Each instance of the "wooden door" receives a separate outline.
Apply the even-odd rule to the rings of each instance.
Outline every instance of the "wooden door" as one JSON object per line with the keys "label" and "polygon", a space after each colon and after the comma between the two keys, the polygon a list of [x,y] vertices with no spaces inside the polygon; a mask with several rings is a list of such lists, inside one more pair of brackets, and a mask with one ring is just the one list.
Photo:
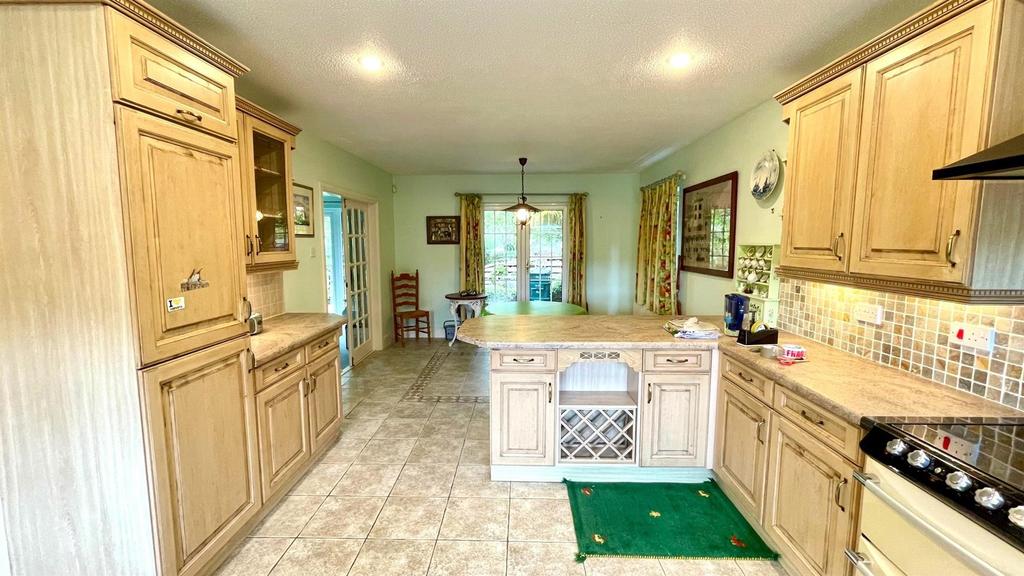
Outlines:
{"label": "wooden door", "polygon": [[847,574],[848,564],[844,556],[844,549],[852,545],[857,507],[852,476],[854,467],[840,456],[783,418],[777,417],[771,421],[770,457],[767,494],[763,523],[779,547],[778,551],[806,574],[837,576]]}
{"label": "wooden door", "polygon": [[845,271],[849,253],[860,121],[863,70],[859,68],[795,100],[785,107],[784,116],[789,119],[789,154],[787,167],[781,265],[835,271]]}
{"label": "wooden door", "polygon": [[767,447],[769,431],[768,426],[772,411],[766,406],[728,380],[722,379],[718,397],[716,432],[716,453],[714,469],[720,481],[728,490],[732,502],[745,511],[759,523],[762,518],[768,452]]}
{"label": "wooden door", "polygon": [[252,380],[248,368],[248,338],[239,338],[140,372],[145,415],[145,426],[162,573],[168,575],[195,575],[237,532],[259,509],[261,502]]}
{"label": "wooden door", "polygon": [[369,205],[362,202],[350,200],[346,198],[343,202],[344,215],[343,222],[345,266],[346,270],[346,313],[348,320],[346,327],[346,343],[349,349],[352,366],[356,365],[372,352],[372,320],[371,314],[373,299],[371,287],[370,266],[371,251],[369,243],[372,239],[370,221]]}
{"label": "wooden door", "polygon": [[[251,265],[265,265],[296,261],[295,247],[294,202],[292,191],[292,175],[291,154],[293,139],[291,135],[257,118],[242,113],[243,163],[242,179],[246,195],[246,241]],[[304,207],[305,218],[312,218],[311,207]]]}
{"label": "wooden door", "polygon": [[555,465],[555,442],[554,374],[534,373],[503,373],[491,372],[491,433],[492,443],[491,464],[496,465]]}
{"label": "wooden door", "polygon": [[703,466],[706,462],[709,380],[709,375],[673,374],[645,374],[643,376],[645,397],[641,413],[641,433],[640,466]]}
{"label": "wooden door", "polygon": [[978,182],[932,181],[932,170],[980,150],[984,142],[987,85],[991,57],[992,3],[983,4],[880,56],[866,65],[864,115],[854,221],[854,249],[851,255],[850,272],[956,283],[968,283],[979,190]]}
{"label": "wooden door", "polygon": [[311,457],[312,449],[309,434],[309,416],[307,398],[310,387],[304,370],[300,370],[257,393],[256,406],[259,435],[259,447],[263,501],[269,501],[281,486],[287,483]]}
{"label": "wooden door", "polygon": [[[339,351],[336,346],[333,351],[309,364],[307,371],[311,389],[308,395],[308,400],[310,417],[309,426],[312,448],[314,452],[331,440],[340,426],[343,415],[340,387],[340,374],[341,368]],[[336,333],[331,336],[336,340]]]}
{"label": "wooden door", "polygon": [[247,333],[245,291],[238,169],[236,145],[155,117],[118,106],[117,115],[122,182],[127,214],[126,223],[134,293],[135,318],[142,365],[148,365]]}

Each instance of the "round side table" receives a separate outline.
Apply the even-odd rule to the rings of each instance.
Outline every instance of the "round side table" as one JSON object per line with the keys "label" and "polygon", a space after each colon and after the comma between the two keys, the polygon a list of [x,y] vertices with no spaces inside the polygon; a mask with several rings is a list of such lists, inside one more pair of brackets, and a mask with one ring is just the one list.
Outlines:
{"label": "round side table", "polygon": [[463,295],[456,292],[454,293],[446,294],[445,298],[449,301],[450,311],[455,321],[455,328],[452,339],[447,345],[452,346],[457,338],[457,334],[459,326],[459,320],[458,311],[460,307],[465,306],[469,308],[474,318],[480,316],[487,298],[487,294]]}

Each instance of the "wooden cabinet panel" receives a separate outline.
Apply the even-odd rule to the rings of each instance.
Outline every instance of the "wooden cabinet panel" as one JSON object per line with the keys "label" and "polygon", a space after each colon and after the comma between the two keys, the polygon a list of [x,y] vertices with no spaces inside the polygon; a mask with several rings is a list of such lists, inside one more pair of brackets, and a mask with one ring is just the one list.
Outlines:
{"label": "wooden cabinet panel", "polygon": [[503,370],[549,372],[555,370],[556,362],[556,352],[551,350],[492,350],[491,354],[491,370]]}
{"label": "wooden cabinet panel", "polygon": [[708,411],[709,376],[685,374],[645,374],[643,376],[645,400],[641,410],[641,433],[640,466],[703,466],[706,460]]}
{"label": "wooden cabinet panel", "polygon": [[712,353],[708,351],[651,350],[646,350],[643,355],[644,364],[643,371],[671,372],[709,372],[711,368],[711,361]]}
{"label": "wooden cabinet panel", "polygon": [[334,351],[311,363],[307,368],[307,372],[311,389],[308,395],[310,418],[309,424],[311,441],[314,452],[330,441],[341,424],[343,413],[340,386],[340,376],[341,368],[339,351],[335,345]]}
{"label": "wooden cabinet panel", "polygon": [[774,395],[773,408],[781,415],[788,418],[798,426],[852,462],[859,463],[863,460],[859,445],[862,433],[860,427],[849,423],[821,408],[809,400],[799,396],[787,389],[779,387]]}
{"label": "wooden cabinet panel", "polygon": [[308,382],[303,371],[299,371],[260,392],[256,397],[256,408],[258,416],[259,444],[263,501],[267,501],[275,495],[279,487],[298,474],[313,453],[308,433],[309,419],[307,404]]}
{"label": "wooden cabinet panel", "polygon": [[721,369],[722,375],[749,393],[767,404],[771,404],[774,391],[775,383],[760,373],[738,362],[729,356],[722,354],[721,359]]}
{"label": "wooden cabinet panel", "polygon": [[305,351],[301,348],[298,348],[260,365],[256,373],[256,389],[258,393],[271,384],[296,371],[301,371],[305,365],[306,361]]}
{"label": "wooden cabinet panel", "polygon": [[142,366],[247,333],[244,315],[245,278],[242,257],[236,145],[127,108],[118,107],[116,118],[118,124],[120,162],[127,209],[126,231],[132,263],[135,310]]}
{"label": "wooden cabinet panel", "polygon": [[555,465],[555,441],[554,374],[522,373],[495,373],[491,372],[491,464],[496,465]]}
{"label": "wooden cabinet panel", "polygon": [[780,265],[838,271],[845,270],[848,254],[859,136],[863,70],[858,68],[788,104],[783,113],[790,123],[782,250]]}
{"label": "wooden cabinet panel", "polygon": [[736,506],[748,512],[749,516],[759,522],[762,518],[768,452],[767,447],[771,410],[732,382],[722,379],[718,397],[717,407],[715,472]]}
{"label": "wooden cabinet panel", "polygon": [[866,65],[863,127],[854,219],[854,249],[851,255],[850,272],[954,283],[967,283],[975,234],[976,205],[979,199],[979,186],[977,182],[933,181],[931,171],[979,150],[983,143],[986,101],[991,55],[992,3],[987,3],[967,12],[874,59]]}
{"label": "wooden cabinet panel", "polygon": [[230,75],[173,43],[157,33],[112,10],[108,10],[108,24],[111,32],[113,94],[115,99],[132,102],[191,126],[225,136],[233,140],[237,137],[234,84]]}
{"label": "wooden cabinet panel", "polygon": [[241,338],[171,361],[141,372],[141,378],[153,491],[153,505],[156,513],[162,573],[190,575],[200,570],[260,508],[261,496],[256,448],[256,420],[253,407],[253,386],[247,366],[248,338]]}
{"label": "wooden cabinet panel", "polygon": [[295,264],[295,227],[293,219],[294,203],[292,192],[292,150],[295,141],[292,135],[260,119],[243,113],[240,122],[241,129],[240,144],[242,163],[242,185],[246,198],[245,224],[248,262],[251,266],[262,267]]}
{"label": "wooden cabinet panel", "polygon": [[855,530],[856,493],[852,474],[854,467],[837,454],[783,418],[773,418],[770,425],[771,433],[768,484],[763,524],[779,548],[779,553],[787,558],[788,564],[797,568],[804,574],[818,576],[836,576],[848,574],[848,566],[843,551],[851,545]]}
{"label": "wooden cabinet panel", "polygon": [[312,342],[306,345],[305,350],[307,361],[311,362],[324,355],[330,353],[338,354],[338,350],[341,336],[340,331],[336,331],[321,336]]}

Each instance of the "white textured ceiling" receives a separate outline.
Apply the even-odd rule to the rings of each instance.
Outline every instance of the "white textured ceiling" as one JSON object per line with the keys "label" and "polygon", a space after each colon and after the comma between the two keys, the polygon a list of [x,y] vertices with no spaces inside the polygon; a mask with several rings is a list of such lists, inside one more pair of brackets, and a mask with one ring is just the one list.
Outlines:
{"label": "white textured ceiling", "polygon": [[[926,0],[644,0],[390,1],[368,0],[154,0],[155,6],[252,68],[239,82],[239,91],[291,121],[395,174],[518,172],[517,156],[527,155],[532,172],[636,171],[768,98],[778,90],[928,4]],[[365,73],[354,61],[368,51],[382,56],[386,68],[378,76]],[[664,60],[677,50],[691,53],[695,61],[684,71],[669,71]]]}

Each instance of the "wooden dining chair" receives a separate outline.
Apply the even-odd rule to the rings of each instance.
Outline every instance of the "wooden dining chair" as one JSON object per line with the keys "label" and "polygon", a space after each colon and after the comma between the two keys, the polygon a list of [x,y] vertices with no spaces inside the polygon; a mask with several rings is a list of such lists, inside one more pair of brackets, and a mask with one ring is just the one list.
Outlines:
{"label": "wooden dining chair", "polygon": [[[391,274],[394,326],[394,339],[404,347],[407,332],[414,331],[417,341],[421,334],[425,334],[429,343],[431,339],[431,324],[429,311],[419,309],[419,274],[417,269],[415,274],[404,273],[396,276],[393,270]],[[407,323],[412,320],[412,324]]]}

